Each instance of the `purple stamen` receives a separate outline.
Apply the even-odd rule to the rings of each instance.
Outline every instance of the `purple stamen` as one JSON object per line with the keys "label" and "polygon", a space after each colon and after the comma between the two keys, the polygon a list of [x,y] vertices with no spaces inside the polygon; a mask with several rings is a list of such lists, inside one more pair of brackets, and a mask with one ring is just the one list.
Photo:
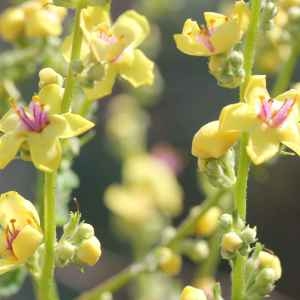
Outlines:
{"label": "purple stamen", "polygon": [[264,100],[262,104],[260,114],[260,118],[265,121],[269,119],[272,115],[272,109],[271,111],[272,105],[272,100],[267,100],[269,101]]}
{"label": "purple stamen", "polygon": [[40,132],[49,124],[49,120],[47,112],[44,111],[43,106],[39,103],[35,101],[32,101],[29,106],[29,109],[30,113],[27,113],[23,107],[20,107],[16,109],[16,111],[22,123],[27,130],[30,131],[36,132]]}
{"label": "purple stamen", "polygon": [[290,99],[284,102],[284,103],[273,117],[272,120],[272,125],[273,127],[277,127],[281,125],[286,119],[290,111],[293,106],[294,102],[294,101]]}

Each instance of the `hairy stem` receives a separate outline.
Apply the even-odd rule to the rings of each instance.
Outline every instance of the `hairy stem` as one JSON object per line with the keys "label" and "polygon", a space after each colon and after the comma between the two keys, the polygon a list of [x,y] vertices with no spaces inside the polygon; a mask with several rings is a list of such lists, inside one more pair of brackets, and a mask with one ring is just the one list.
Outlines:
{"label": "hairy stem", "polygon": [[73,36],[71,54],[70,61],[67,78],[66,79],[66,83],[64,95],[62,102],[62,112],[66,112],[70,110],[72,99],[75,82],[74,69],[73,71],[74,64],[76,61],[80,59],[80,55],[83,36],[82,31],[80,27],[80,15],[83,5],[83,3],[81,3],[76,11],[73,32]]}
{"label": "hairy stem", "polygon": [[[261,4],[261,0],[251,0],[251,17],[248,31],[245,42],[244,55],[244,60],[245,80],[240,89],[240,101],[244,101],[244,95],[245,89],[251,76],[255,57],[255,47],[260,24]],[[237,216],[244,220],[246,219],[247,205],[247,190],[248,176],[250,164],[250,161],[246,151],[246,147],[248,142],[248,136],[245,132],[241,137],[239,149],[239,157],[237,177],[237,182],[235,188],[235,209]],[[238,255],[233,264],[232,277],[232,300],[243,300],[245,291],[245,264],[246,260],[244,256]]]}
{"label": "hairy stem", "polygon": [[56,179],[56,173],[54,172],[52,173],[45,173],[44,180],[44,231],[45,249],[44,262],[42,268],[41,277],[39,282],[38,291],[39,300],[53,300],[57,299],[54,292],[55,290],[54,279],[55,257],[55,253],[54,249],[56,240],[56,232],[55,209],[55,201]]}
{"label": "hairy stem", "polygon": [[[116,291],[125,285],[131,280],[141,274],[148,271],[149,267],[149,257],[153,257],[158,249],[156,248],[143,258],[140,262],[136,262],[131,265],[113,277],[107,280],[101,284],[92,289],[88,291],[83,293],[77,300],[94,300],[99,299],[102,293],[109,292],[114,292]],[[193,233],[197,220],[206,213],[209,208],[216,205],[225,191],[220,191],[211,198],[206,200],[201,205],[194,207],[188,216],[178,228],[174,236],[165,246],[170,248],[175,249],[179,242],[186,237]]]}

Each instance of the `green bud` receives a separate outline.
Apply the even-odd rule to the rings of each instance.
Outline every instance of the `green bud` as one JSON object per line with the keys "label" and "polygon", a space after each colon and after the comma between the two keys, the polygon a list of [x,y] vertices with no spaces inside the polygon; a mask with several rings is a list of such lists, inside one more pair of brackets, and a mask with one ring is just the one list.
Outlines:
{"label": "green bud", "polygon": [[85,223],[81,223],[78,227],[76,233],[76,237],[80,239],[80,240],[87,239],[88,239],[95,235],[94,228],[92,225]]}
{"label": "green bud", "polygon": [[208,243],[204,240],[196,241],[198,240],[189,239],[184,241],[183,240],[182,246],[182,250],[181,248],[182,253],[195,262],[199,262],[205,259],[209,256],[209,248]]}
{"label": "green bud", "polygon": [[261,288],[267,285],[275,283],[276,277],[274,270],[271,268],[263,268],[258,274],[256,280],[256,286],[259,288]]}
{"label": "green bud", "polygon": [[241,233],[241,237],[244,242],[248,244],[254,243],[256,240],[256,236],[257,232],[256,227],[252,228],[251,229],[248,225]]}
{"label": "green bud", "polygon": [[238,67],[242,66],[244,61],[244,57],[242,53],[243,52],[237,51],[233,51],[230,56],[229,58],[231,63],[233,66]]}
{"label": "green bud", "polygon": [[74,256],[76,251],[76,247],[69,242],[65,241],[62,242],[57,244],[56,249],[56,253],[55,251],[56,257],[56,262],[58,266],[64,266],[73,259]]}
{"label": "green bud", "polygon": [[214,186],[218,188],[229,188],[233,186],[236,182],[235,167],[235,158],[234,151],[230,148],[225,155],[218,159],[208,159],[204,160],[200,159],[198,160],[198,164],[200,171],[206,175],[210,183]]}
{"label": "green bud", "polygon": [[106,292],[102,294],[101,294],[99,298],[99,300],[113,300],[113,296],[110,292]]}
{"label": "green bud", "polygon": [[88,69],[86,75],[87,73],[88,80],[93,81],[100,81],[103,77],[105,72],[104,70],[104,66],[102,64],[98,63],[96,64],[95,64]]}
{"label": "green bud", "polygon": [[224,214],[220,217],[220,225],[225,229],[226,229],[230,228],[233,224],[233,219],[232,215],[226,213]]}

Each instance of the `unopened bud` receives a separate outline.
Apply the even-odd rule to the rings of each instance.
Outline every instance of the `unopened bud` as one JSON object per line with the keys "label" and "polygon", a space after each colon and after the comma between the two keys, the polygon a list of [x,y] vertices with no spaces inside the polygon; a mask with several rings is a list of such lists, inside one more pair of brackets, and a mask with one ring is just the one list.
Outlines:
{"label": "unopened bud", "polygon": [[196,288],[195,288],[191,286],[186,286],[183,290],[180,297],[180,300],[207,300],[207,298],[203,290]]}
{"label": "unopened bud", "polygon": [[243,242],[239,235],[237,233],[233,232],[229,232],[225,234],[224,233],[221,244],[222,250],[226,252],[233,253],[241,248]]}
{"label": "unopened bud", "polygon": [[223,214],[220,218],[220,226],[221,226],[225,229],[226,229],[230,228],[233,224],[233,219],[232,215],[225,213],[227,214]]}
{"label": "unopened bud", "polygon": [[265,251],[261,251],[258,256],[259,266],[259,267],[264,268],[269,268],[273,270],[275,275],[275,280],[279,280],[280,279],[282,274],[282,270],[280,261],[278,257]]}
{"label": "unopened bud", "polygon": [[63,82],[63,77],[51,68],[43,68],[39,73],[39,87],[41,88],[49,84],[57,84],[61,86],[62,86]]}
{"label": "unopened bud", "polygon": [[76,247],[69,242],[68,241],[64,241],[60,243],[59,243],[56,248],[56,260],[59,266],[60,265],[65,265],[68,261],[72,260],[76,251]]}
{"label": "unopened bud", "polygon": [[82,263],[92,266],[96,264],[101,256],[101,245],[98,239],[94,236],[92,236],[92,237],[83,241],[78,248],[76,255],[79,262]]}
{"label": "unopened bud", "polygon": [[219,207],[215,206],[216,207],[211,207],[203,216],[198,219],[195,230],[196,234],[200,236],[210,236],[216,229],[219,223],[218,221],[221,214],[221,210]]}
{"label": "unopened bud", "polygon": [[77,237],[80,239],[88,239],[95,235],[94,227],[91,225],[87,223],[81,223],[78,227],[76,234],[76,238]]}
{"label": "unopened bud", "polygon": [[254,243],[256,240],[256,236],[257,232],[256,227],[252,228],[251,229],[248,225],[241,233],[241,237],[244,242],[248,244]]}
{"label": "unopened bud", "polygon": [[171,249],[166,247],[162,247],[159,251],[159,265],[161,270],[165,273],[171,275],[175,275],[179,273],[181,269],[182,263],[182,261],[181,256],[172,251]]}

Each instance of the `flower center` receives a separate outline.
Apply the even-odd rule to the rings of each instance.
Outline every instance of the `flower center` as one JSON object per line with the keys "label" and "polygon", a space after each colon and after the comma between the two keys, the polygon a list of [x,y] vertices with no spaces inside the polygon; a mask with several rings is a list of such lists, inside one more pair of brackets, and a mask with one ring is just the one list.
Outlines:
{"label": "flower center", "polygon": [[287,118],[294,104],[294,100],[290,99],[287,100],[283,102],[283,103],[279,108],[275,108],[275,103],[273,99],[269,99],[269,100],[264,99],[261,104],[260,112],[259,114],[259,118],[270,127],[276,128],[283,124],[284,122]]}
{"label": "flower center", "polygon": [[40,132],[49,124],[49,120],[48,113],[44,110],[44,105],[39,102],[39,98],[38,96],[34,96],[29,106],[29,112],[25,111],[24,107],[17,107],[16,105],[12,105],[15,107],[13,107],[15,111],[19,117],[21,121],[23,126],[29,131],[36,132]]}
{"label": "flower center", "polygon": [[213,32],[213,30],[210,30],[205,27],[201,27],[200,30],[200,31],[196,36],[196,41],[200,44],[201,44],[207,48],[210,52],[214,52],[215,50],[215,49],[210,39],[211,36]]}
{"label": "flower center", "polygon": [[11,219],[13,220],[10,220],[10,224],[5,228],[5,232],[6,246],[7,250],[13,251],[12,244],[13,242],[16,238],[20,231],[16,229],[15,224],[16,220],[15,219]]}

